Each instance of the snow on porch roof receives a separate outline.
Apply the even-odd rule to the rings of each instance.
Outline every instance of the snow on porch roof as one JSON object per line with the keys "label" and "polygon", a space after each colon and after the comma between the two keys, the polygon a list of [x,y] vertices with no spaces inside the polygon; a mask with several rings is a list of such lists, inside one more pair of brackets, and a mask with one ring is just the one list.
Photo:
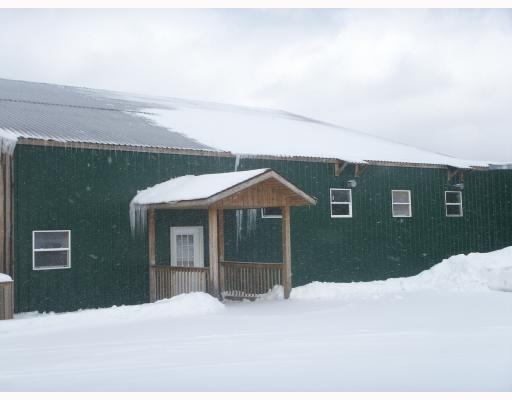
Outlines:
{"label": "snow on porch roof", "polygon": [[274,178],[296,194],[303,198],[305,204],[316,204],[315,200],[272,170],[268,168],[262,169],[212,174],[196,175],[187,175],[171,179],[138,192],[131,202],[131,207],[138,206],[146,206],[160,204],[170,204],[182,202],[199,201],[204,201],[196,204],[199,205],[207,206],[231,194],[232,190],[237,189],[238,185],[254,180],[254,184],[270,178]]}

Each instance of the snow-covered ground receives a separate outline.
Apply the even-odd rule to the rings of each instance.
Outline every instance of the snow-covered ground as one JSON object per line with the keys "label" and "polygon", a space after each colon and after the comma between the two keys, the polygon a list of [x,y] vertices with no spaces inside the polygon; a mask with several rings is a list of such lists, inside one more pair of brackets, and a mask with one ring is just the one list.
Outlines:
{"label": "snow-covered ground", "polygon": [[204,293],[187,294],[153,304],[84,311],[55,315],[23,314],[11,321],[0,321],[0,390],[78,390],[215,391],[219,390],[274,391],[284,390],[421,391],[512,391],[512,292],[509,292],[512,257],[512,247],[497,252],[456,256],[415,277],[376,282],[347,284],[315,283],[294,289],[290,301],[279,300],[280,290],[275,290],[264,299],[254,302],[231,302],[221,303]]}

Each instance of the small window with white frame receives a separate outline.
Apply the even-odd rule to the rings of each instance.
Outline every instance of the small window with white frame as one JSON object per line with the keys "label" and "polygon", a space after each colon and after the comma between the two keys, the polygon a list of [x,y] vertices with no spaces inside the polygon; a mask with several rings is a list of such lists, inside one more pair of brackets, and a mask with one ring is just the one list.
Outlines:
{"label": "small window with white frame", "polygon": [[71,230],[48,230],[46,231],[33,231],[33,269],[36,270],[59,269],[66,269],[71,267]]}
{"label": "small window with white frame", "polygon": [[392,190],[392,213],[393,217],[412,217],[411,196],[411,190]]}
{"label": "small window with white frame", "polygon": [[462,192],[458,191],[445,191],[445,211],[447,217],[463,217],[462,196]]}
{"label": "small window with white frame", "polygon": [[265,208],[261,208],[261,217],[264,218],[282,218],[282,212],[280,207],[267,207]]}
{"label": "small window with white frame", "polygon": [[345,189],[331,188],[330,191],[331,217],[332,218],[352,218],[352,193],[351,189]]}

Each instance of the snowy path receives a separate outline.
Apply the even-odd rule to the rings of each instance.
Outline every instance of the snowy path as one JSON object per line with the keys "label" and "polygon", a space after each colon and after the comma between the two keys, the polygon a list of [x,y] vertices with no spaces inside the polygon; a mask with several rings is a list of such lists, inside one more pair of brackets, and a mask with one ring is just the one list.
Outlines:
{"label": "snowy path", "polygon": [[133,312],[123,308],[45,316],[29,316],[17,320],[0,322],[0,390],[211,390],[300,390],[304,391],[345,390],[439,390],[443,391],[512,390],[512,293],[498,292],[452,293],[420,292],[356,300],[314,300],[262,301],[254,303],[228,303],[225,308],[203,315],[175,316],[155,313],[146,315],[144,306]]}

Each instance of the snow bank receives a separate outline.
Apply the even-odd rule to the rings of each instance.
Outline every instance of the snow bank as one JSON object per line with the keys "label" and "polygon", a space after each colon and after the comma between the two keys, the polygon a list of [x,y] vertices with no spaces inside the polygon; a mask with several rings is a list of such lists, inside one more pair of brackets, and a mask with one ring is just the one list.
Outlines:
{"label": "snow bank", "polygon": [[279,300],[284,299],[284,287],[281,285],[275,285],[273,288],[266,293],[262,295],[257,298],[258,301],[265,300],[271,300],[269,301],[275,300]]}
{"label": "snow bank", "polygon": [[213,314],[221,312],[225,309],[225,305],[217,299],[206,293],[200,292],[192,292],[194,293],[183,294],[167,299],[161,300],[151,304],[144,305],[144,313],[146,317],[172,317]]}
{"label": "snow bank", "polygon": [[175,318],[209,315],[220,313],[224,311],[225,305],[215,298],[206,293],[200,292],[194,292],[176,296],[170,299],[166,299],[155,302],[138,305],[120,306],[114,306],[109,308],[80,310],[75,312],[70,312],[57,314],[52,312],[48,313],[39,313],[35,312],[18,314],[14,318],[21,323],[24,319],[34,329],[38,326],[45,329],[71,329],[84,326],[100,326],[123,323],[141,323],[158,320],[164,321]]}
{"label": "snow bank", "polygon": [[343,283],[335,283],[315,282],[292,289],[291,298],[298,299],[348,299],[358,297],[372,298],[388,294],[397,294],[401,292],[410,292],[431,290],[438,291],[458,291],[462,292],[495,290],[512,291],[512,246],[500,250],[488,253],[471,253],[467,255],[462,254],[453,256],[425,271],[415,276],[406,278],[395,278],[382,281]]}
{"label": "snow bank", "polygon": [[91,310],[85,310],[81,313],[97,313],[97,311],[104,314],[100,317],[130,320],[158,319],[163,318],[202,315],[212,314],[220,312],[226,307],[221,302],[207,293],[199,292],[191,292],[193,293],[182,294],[169,299],[165,299],[152,303],[148,303],[139,305],[112,307],[107,309]]}
{"label": "snow bank", "polygon": [[0,283],[7,282],[11,282],[12,280],[12,278],[8,275],[0,273]]}

